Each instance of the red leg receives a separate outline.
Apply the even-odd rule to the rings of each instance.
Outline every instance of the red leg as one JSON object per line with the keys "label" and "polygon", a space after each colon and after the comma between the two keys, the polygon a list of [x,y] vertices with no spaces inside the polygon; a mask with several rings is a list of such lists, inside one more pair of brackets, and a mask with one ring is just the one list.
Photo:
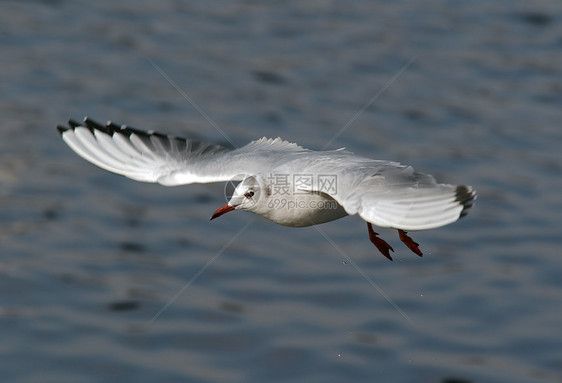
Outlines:
{"label": "red leg", "polygon": [[419,248],[419,244],[415,242],[412,238],[408,236],[406,231],[399,229],[398,228],[399,237],[402,242],[413,252],[419,256],[421,257],[423,254]]}
{"label": "red leg", "polygon": [[369,237],[370,240],[385,257],[392,261],[393,260],[389,253],[389,249],[390,250],[394,252],[393,248],[385,241],[381,238],[377,237],[378,233],[374,232],[371,223],[367,222]]}

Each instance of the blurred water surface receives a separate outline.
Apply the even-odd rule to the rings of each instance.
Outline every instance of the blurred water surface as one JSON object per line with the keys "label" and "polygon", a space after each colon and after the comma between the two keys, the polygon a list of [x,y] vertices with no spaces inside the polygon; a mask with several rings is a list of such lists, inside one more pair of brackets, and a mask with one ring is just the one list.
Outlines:
{"label": "blurred water surface", "polygon": [[[383,2],[288,1],[284,2],[220,1],[44,1],[4,1],[0,6],[0,339],[0,380],[7,382],[283,382],[535,382],[562,381],[562,291],[560,237],[562,205],[562,5],[559,1]],[[412,234],[426,254],[422,259],[408,252],[391,229],[379,231],[396,249],[395,262],[387,262],[369,242],[363,220],[352,216],[320,227],[411,320],[406,320],[315,228],[293,229],[281,227],[247,213],[232,213],[210,223],[207,217],[224,202],[223,185],[194,185],[172,188],[135,182],[100,170],[79,158],[62,143],[54,125],[87,115],[101,121],[111,120],[137,127],[219,142],[231,140],[238,146],[261,136],[280,137],[319,150],[335,138],[329,148],[345,147],[361,155],[406,162],[447,182],[472,184],[479,192],[477,204],[466,219],[444,228]],[[156,70],[151,60],[213,120],[209,122]],[[414,61],[355,119],[355,114],[380,92],[410,61]],[[151,318],[174,296],[175,300],[149,325]]]}

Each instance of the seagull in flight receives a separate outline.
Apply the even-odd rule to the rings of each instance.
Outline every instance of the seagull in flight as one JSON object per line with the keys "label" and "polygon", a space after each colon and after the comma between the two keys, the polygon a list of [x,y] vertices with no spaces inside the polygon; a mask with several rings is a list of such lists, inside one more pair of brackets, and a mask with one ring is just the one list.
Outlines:
{"label": "seagull in flight", "polygon": [[476,198],[476,192],[469,186],[437,183],[432,176],[417,172],[410,166],[386,160],[376,160],[356,155],[344,149],[324,151],[313,151],[278,138],[274,139],[262,138],[235,149],[151,131],[144,131],[110,122],[104,125],[86,117],[82,123],[70,119],[67,125],[57,127],[65,143],[80,156],[103,169],[143,182],[159,183],[166,186],[201,183],[240,181],[228,202],[213,213],[211,220],[233,210],[246,210],[260,215],[278,224],[293,227],[302,227],[320,224],[356,214],[366,221],[370,240],[385,257],[392,261],[390,252],[395,250],[373,230],[373,225],[397,229],[400,240],[415,254],[422,256],[419,245],[408,235],[409,231],[431,229],[447,225],[465,216]]}

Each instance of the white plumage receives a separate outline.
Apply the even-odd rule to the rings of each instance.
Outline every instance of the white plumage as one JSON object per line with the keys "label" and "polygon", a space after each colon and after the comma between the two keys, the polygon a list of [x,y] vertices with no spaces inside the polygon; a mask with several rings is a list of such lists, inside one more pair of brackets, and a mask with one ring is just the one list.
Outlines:
{"label": "white plumage", "polygon": [[[356,155],[343,149],[330,151],[313,151],[283,140],[262,138],[237,149],[166,135],[150,131],[143,131],[110,123],[104,126],[86,118],[83,124],[70,120],[68,125],[58,127],[64,141],[80,156],[103,169],[143,182],[156,182],[168,186],[196,183],[242,181],[229,203],[217,211],[213,218],[229,210],[240,209],[252,211],[280,224],[298,227],[326,222],[347,215],[358,214],[370,224],[399,229],[400,237],[414,252],[421,255],[416,243],[407,236],[405,230],[431,229],[451,223],[464,216],[477,196],[471,187],[437,183],[432,176],[416,172],[412,167],[389,161],[374,160]],[[376,236],[369,224],[370,239],[386,257],[391,246]],[[271,203],[282,198],[286,202],[292,202],[292,210],[287,206],[275,206]],[[280,187],[280,179],[288,192],[284,194],[275,193]],[[307,182],[298,182],[298,177],[305,177]],[[248,198],[250,190],[253,197]],[[327,184],[321,180],[330,180]]]}

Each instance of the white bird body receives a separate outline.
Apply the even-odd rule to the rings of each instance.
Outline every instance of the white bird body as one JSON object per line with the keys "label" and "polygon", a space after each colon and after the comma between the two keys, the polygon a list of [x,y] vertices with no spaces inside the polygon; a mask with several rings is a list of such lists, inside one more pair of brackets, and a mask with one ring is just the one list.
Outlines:
{"label": "white bird body", "polygon": [[[344,207],[328,194],[323,192],[298,189],[294,182],[295,174],[283,173],[271,173],[266,176],[262,174],[246,177],[236,190],[233,197],[247,193],[249,189],[255,193],[248,205],[242,208],[260,215],[278,224],[291,227],[305,227],[332,221],[348,215]],[[236,198],[233,202],[229,201],[230,206],[237,203]],[[283,180],[281,184],[275,180]],[[289,181],[285,184],[285,178]],[[312,176],[307,173],[307,177]]]}
{"label": "white bird body", "polygon": [[471,187],[437,183],[432,176],[416,172],[412,167],[389,161],[375,160],[355,155],[347,150],[312,151],[280,139],[260,139],[236,149],[150,132],[146,132],[110,123],[104,126],[86,118],[83,124],[70,120],[68,127],[58,127],[64,141],[79,155],[101,168],[142,182],[156,182],[168,186],[197,183],[241,181],[229,202],[214,213],[212,219],[232,210],[248,210],[279,224],[294,227],[309,226],[331,221],[348,215],[359,214],[368,224],[370,239],[384,255],[391,259],[388,250],[394,250],[372,230],[371,224],[399,229],[400,238],[416,254],[421,255],[417,244],[407,236],[405,230],[418,230],[436,228],[453,222],[466,214],[467,209],[471,207],[476,194]]}

